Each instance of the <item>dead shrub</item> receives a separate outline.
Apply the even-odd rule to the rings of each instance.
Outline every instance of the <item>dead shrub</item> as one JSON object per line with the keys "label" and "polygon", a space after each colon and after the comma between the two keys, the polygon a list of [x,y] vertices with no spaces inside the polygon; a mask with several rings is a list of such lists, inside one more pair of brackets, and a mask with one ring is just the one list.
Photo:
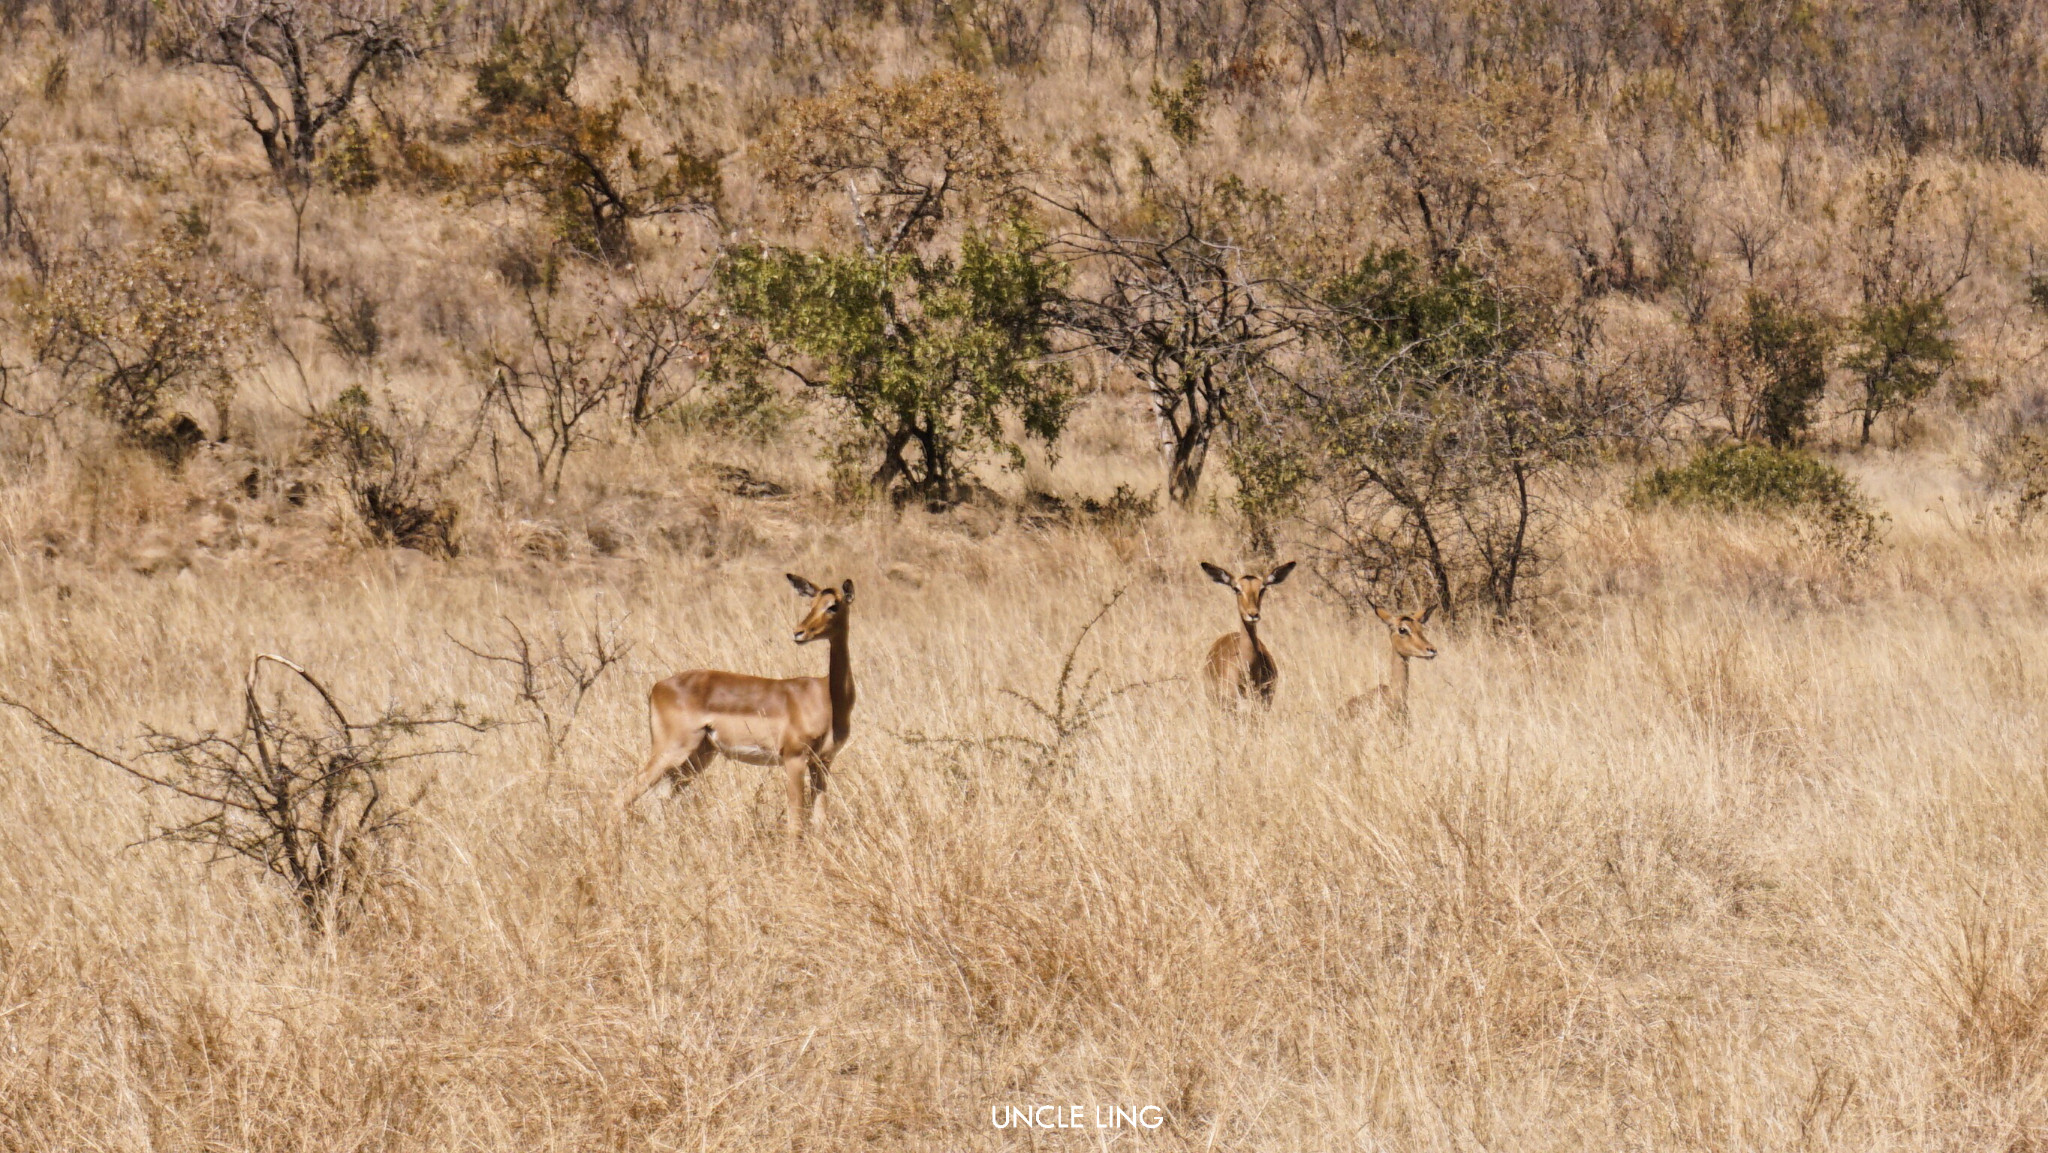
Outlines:
{"label": "dead shrub", "polygon": [[448,635],[449,641],[468,655],[502,670],[511,681],[516,701],[541,726],[548,743],[550,763],[559,757],[569,738],[586,697],[607,672],[624,660],[632,645],[622,634],[626,617],[606,618],[595,616],[573,629],[558,615],[550,615],[545,632],[522,625],[508,617],[500,617],[506,631],[504,651],[494,651]]}
{"label": "dead shrub", "polygon": [[[596,365],[600,334],[593,318],[564,318],[555,301],[528,289],[524,294],[525,331],[492,352],[483,386],[485,411],[504,417],[489,423],[494,467],[499,459],[500,431],[505,425],[528,449],[536,486],[550,496],[558,493],[568,457],[592,435],[596,415],[619,394],[624,381]],[[503,494],[502,473],[498,474],[499,488]]]}
{"label": "dead shrub", "polygon": [[[417,711],[388,706],[369,722],[352,722],[326,687],[304,668],[282,657],[262,653],[253,659],[245,681],[240,726],[188,735],[147,728],[140,739],[144,750],[132,760],[104,753],[71,736],[35,708],[3,694],[0,703],[21,712],[51,741],[109,766],[193,806],[182,821],[159,830],[158,838],[203,846],[214,861],[236,857],[254,863],[289,887],[309,926],[334,928],[370,894],[379,870],[425,791],[423,786],[403,801],[390,794],[390,774],[405,762],[464,750],[420,744],[425,731],[484,731],[489,722],[468,720],[461,709]],[[285,671],[291,679],[264,695],[260,677],[267,664]]]}
{"label": "dead shrub", "polygon": [[1984,456],[1983,482],[1990,494],[2009,501],[2006,512],[2014,527],[2023,529],[2032,525],[2048,503],[2048,430],[2037,424],[2016,420],[1994,438]]}
{"label": "dead shrub", "polygon": [[1182,678],[1172,677],[1130,681],[1109,688],[1100,683],[1102,669],[1090,668],[1083,672],[1077,667],[1079,653],[1093,629],[1115,608],[1127,589],[1117,588],[1079,629],[1067,649],[1050,691],[1041,698],[1007,687],[998,691],[1025,707],[1035,720],[1036,733],[1004,732],[976,738],[929,735],[917,730],[897,736],[912,747],[935,747],[959,750],[974,749],[1019,761],[1024,767],[1026,781],[1039,788],[1072,774],[1081,744],[1104,718],[1107,707],[1122,696]]}

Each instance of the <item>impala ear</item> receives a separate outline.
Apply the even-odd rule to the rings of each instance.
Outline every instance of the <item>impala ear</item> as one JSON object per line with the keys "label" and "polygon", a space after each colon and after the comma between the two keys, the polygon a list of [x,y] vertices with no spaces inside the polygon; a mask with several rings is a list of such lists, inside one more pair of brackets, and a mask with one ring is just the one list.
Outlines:
{"label": "impala ear", "polygon": [[1290,561],[1273,570],[1264,582],[1268,586],[1273,586],[1282,583],[1292,572],[1298,562]]}
{"label": "impala ear", "polygon": [[1236,579],[1224,570],[1208,562],[1199,562],[1202,570],[1216,583],[1235,589],[1237,585]]}
{"label": "impala ear", "polygon": [[1424,611],[1418,619],[1418,623],[1423,624],[1427,624],[1438,607],[1434,604],[1430,604]]}
{"label": "impala ear", "polygon": [[799,595],[806,597],[816,597],[820,591],[809,581],[804,578],[792,573],[786,573],[785,577]]}
{"label": "impala ear", "polygon": [[854,582],[849,578],[843,582],[841,591],[843,603],[850,604],[854,598]]}
{"label": "impala ear", "polygon": [[1386,610],[1380,606],[1374,605],[1373,610],[1380,620],[1385,624],[1391,627],[1395,622],[1396,618]]}

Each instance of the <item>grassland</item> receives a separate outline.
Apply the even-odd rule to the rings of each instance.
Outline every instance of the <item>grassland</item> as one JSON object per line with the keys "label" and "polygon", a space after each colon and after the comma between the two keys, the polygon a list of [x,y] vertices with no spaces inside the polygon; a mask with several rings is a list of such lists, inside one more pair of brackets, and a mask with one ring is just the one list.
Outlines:
{"label": "grassland", "polygon": [[[2020,1149],[2041,1138],[2043,942],[2043,548],[1944,511],[1965,489],[1925,459],[1870,481],[1895,519],[1890,546],[1850,573],[1771,526],[1586,514],[1548,611],[1521,632],[1449,632],[1418,677],[1409,727],[1337,724],[1334,705],[1383,676],[1383,635],[1294,584],[1269,597],[1267,630],[1284,682],[1270,717],[1219,717],[1188,681],[1125,695],[1078,748],[1070,773],[1035,782],[1015,759],[905,743],[902,735],[1032,732],[1006,687],[1043,695],[1072,633],[1111,588],[1131,589],[1079,657],[1115,682],[1189,673],[1231,609],[1192,563],[1228,547],[1196,518],[1111,535],[755,501],[744,512],[758,543],[708,560],[658,550],[630,560],[484,559],[396,568],[379,552],[320,568],[235,563],[152,577],[9,555],[0,681],[111,745],[145,724],[229,723],[248,655],[279,651],[324,672],[350,703],[456,698],[509,710],[505,687],[446,638],[486,635],[497,619],[630,613],[631,660],[596,693],[559,760],[530,726],[498,730],[466,756],[407,771],[430,786],[412,839],[367,916],[332,937],[307,933],[280,889],[147,838],[168,804],[4,721],[0,812],[0,1135],[19,1149],[1004,1148],[1096,1145],[1104,1135],[996,1131],[990,1107],[1044,1102],[1160,1106],[1169,1120],[1124,1147],[1280,1149]],[[808,847],[785,848],[773,774],[726,762],[609,838],[602,804],[641,752],[644,685],[686,664],[807,673],[817,654],[790,646],[783,569],[856,581],[857,726]]]}

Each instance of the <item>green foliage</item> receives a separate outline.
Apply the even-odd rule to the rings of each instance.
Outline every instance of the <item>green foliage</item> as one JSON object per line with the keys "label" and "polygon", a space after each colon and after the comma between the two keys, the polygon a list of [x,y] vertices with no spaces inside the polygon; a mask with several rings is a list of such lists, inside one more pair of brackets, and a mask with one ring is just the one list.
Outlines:
{"label": "green foliage", "polygon": [[1875,420],[1887,412],[1907,410],[1934,388],[1961,357],[1952,337],[1944,298],[1938,295],[1925,295],[1893,302],[1874,302],[1861,309],[1852,325],[1852,350],[1842,363],[1861,384],[1861,439],[1867,445]]}
{"label": "green foliage", "polygon": [[342,120],[335,138],[322,157],[320,163],[322,175],[330,186],[345,194],[360,195],[374,189],[380,181],[381,174],[376,163],[370,135],[354,117]]}
{"label": "green foliage", "polygon": [[1155,80],[1151,87],[1149,98],[1170,137],[1184,149],[1198,142],[1204,130],[1203,122],[1208,98],[1208,87],[1200,63],[1190,61],[1185,68],[1178,86],[1168,87]]}
{"label": "green foliage", "polygon": [[1757,444],[1733,444],[1704,449],[1683,466],[1657,469],[1637,483],[1629,495],[1629,504],[1637,509],[1663,505],[1725,513],[1747,512],[1798,517],[1820,527],[1827,542],[1859,553],[1877,541],[1882,521],[1853,480],[1836,467],[1802,451]]}
{"label": "green foliage", "polygon": [[1763,376],[1758,418],[1762,437],[1773,446],[1786,447],[1794,443],[1811,423],[1811,405],[1824,394],[1833,339],[1829,319],[1815,311],[1752,289],[1746,299],[1746,323],[1741,336],[1744,351]]}
{"label": "green foliage", "polygon": [[568,89],[581,59],[582,41],[545,27],[523,29],[509,22],[499,32],[489,53],[476,66],[473,86],[486,114],[492,116],[541,113],[568,100]]}
{"label": "green foliage", "polygon": [[1393,574],[1423,573],[1433,599],[1454,616],[1465,603],[1482,602],[1498,617],[1509,612],[1536,559],[1534,476],[1591,450],[1591,416],[1530,357],[1548,336],[1548,319],[1534,301],[1520,298],[1462,263],[1431,266],[1404,249],[1374,252],[1324,288],[1323,301],[1334,317],[1329,350],[1336,363],[1332,386],[1306,415],[1338,521],[1346,524],[1337,565],[1383,600],[1397,591],[1386,584]]}
{"label": "green foliage", "polygon": [[747,372],[749,365],[780,367],[840,402],[861,435],[880,441],[880,460],[868,483],[883,491],[900,482],[909,492],[934,502],[955,499],[964,454],[983,448],[1019,454],[1005,434],[1005,416],[1017,418],[1026,434],[1052,444],[1064,427],[1073,398],[1068,368],[1050,361],[1050,307],[1064,289],[1064,269],[1042,254],[1042,236],[1027,221],[1012,219],[989,228],[968,230],[956,258],[948,255],[829,253],[749,246],[731,251],[718,270],[718,287],[724,302],[745,327],[721,349],[729,371]]}
{"label": "green foliage", "polygon": [[1712,325],[1705,349],[1720,378],[1720,405],[1732,433],[1743,440],[1760,439],[1779,448],[1795,445],[1812,424],[1812,406],[1824,395],[1835,342],[1835,326],[1829,317],[1799,301],[1753,288],[1745,295],[1743,312],[1737,318]]}
{"label": "green foliage", "polygon": [[1396,357],[1407,371],[1385,377],[1388,387],[1433,389],[1451,374],[1519,352],[1534,342],[1538,332],[1518,303],[1475,270],[1458,263],[1433,271],[1406,249],[1391,249],[1370,254],[1353,270],[1334,279],[1324,290],[1323,301],[1337,313],[1347,359],[1370,362]]}
{"label": "green foliage", "polygon": [[1269,385],[1256,400],[1261,416],[1240,429],[1233,456],[1254,465],[1252,493],[1297,516],[1328,575],[1359,601],[1432,600],[1453,616],[1475,604],[1500,617],[1510,612],[1543,559],[1551,516],[1545,501],[1553,473],[1591,461],[1601,444],[1624,433],[1637,407],[1614,379],[1583,371],[1574,361],[1557,355],[1563,325],[1540,295],[1518,292],[1456,261],[1434,265],[1405,250],[1375,252],[1321,287],[1322,316],[1291,379]]}

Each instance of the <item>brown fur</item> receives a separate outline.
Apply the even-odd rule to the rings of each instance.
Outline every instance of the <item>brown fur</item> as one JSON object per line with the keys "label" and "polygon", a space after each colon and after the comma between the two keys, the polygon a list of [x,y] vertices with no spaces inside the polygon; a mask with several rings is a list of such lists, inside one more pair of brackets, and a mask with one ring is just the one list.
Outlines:
{"label": "brown fur", "polygon": [[782,766],[785,774],[788,834],[793,841],[802,838],[819,795],[826,789],[829,766],[848,738],[855,695],[847,649],[852,583],[821,589],[792,574],[786,579],[812,603],[793,637],[799,645],[823,638],[830,648],[827,676],[778,679],[704,669],[687,671],[658,682],[650,692],[651,753],[641,770],[620,791],[616,803],[621,814],[663,777],[673,773],[679,787],[688,783],[720,753],[745,763]]}
{"label": "brown fur", "polygon": [[1213,694],[1220,700],[1257,699],[1262,705],[1272,702],[1279,670],[1269,650],[1257,634],[1265,590],[1284,581],[1295,566],[1295,561],[1283,564],[1264,577],[1250,573],[1235,578],[1219,567],[1202,561],[1201,566],[1211,579],[1237,592],[1241,630],[1219,636],[1209,649],[1204,672]]}
{"label": "brown fur", "polygon": [[1433,616],[1435,605],[1429,606],[1419,617],[1405,614],[1396,616],[1375,605],[1374,612],[1387,627],[1390,644],[1390,681],[1348,701],[1340,710],[1340,715],[1348,719],[1357,719],[1376,712],[1397,718],[1406,718],[1410,661],[1414,659],[1434,660],[1438,652],[1420,628]]}

